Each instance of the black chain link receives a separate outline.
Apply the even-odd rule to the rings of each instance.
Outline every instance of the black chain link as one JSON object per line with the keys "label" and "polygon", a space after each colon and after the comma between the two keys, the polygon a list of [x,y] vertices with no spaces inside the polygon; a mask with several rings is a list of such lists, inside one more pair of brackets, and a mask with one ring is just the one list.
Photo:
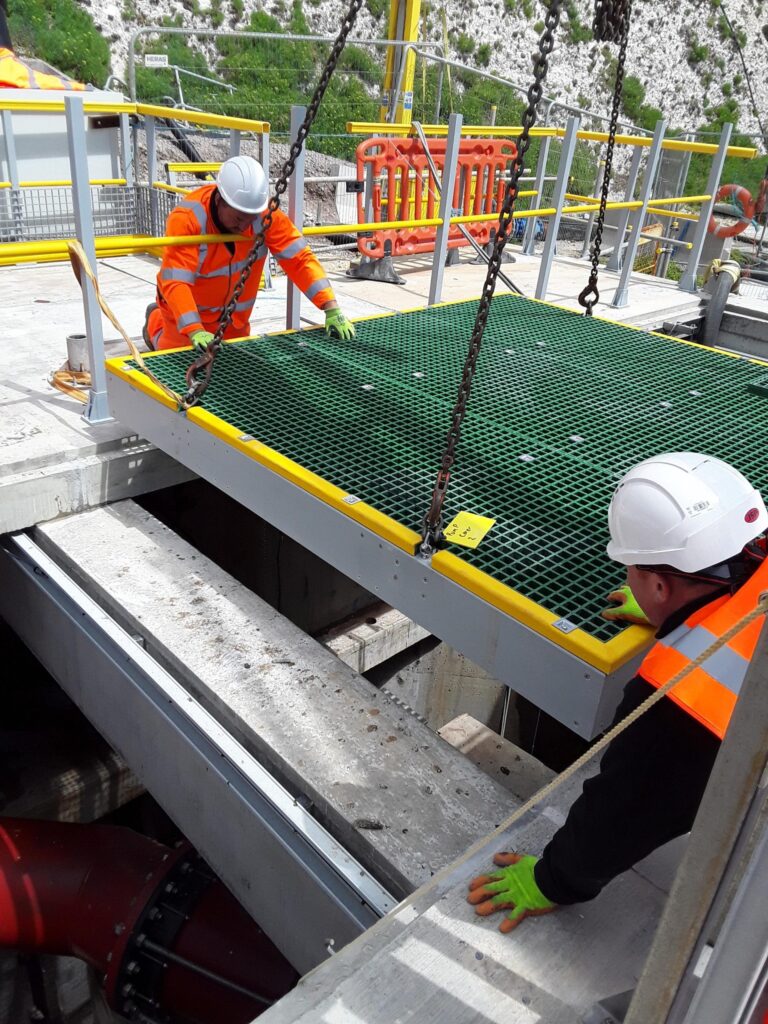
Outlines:
{"label": "black chain link", "polygon": [[337,64],[364,0],[352,0],[327,60],[301,126],[294,141],[261,221],[260,231],[255,235],[253,245],[229,301],[223,311],[216,333],[204,352],[186,371],[187,391],[183,399],[182,408],[189,409],[200,401],[210,381],[216,356],[221,348],[222,340],[254,264],[259,258],[259,251],[265,244],[265,237],[271,225],[273,216],[280,206],[280,199],[288,187],[288,183]]}
{"label": "black chain link", "polygon": [[[591,269],[587,285],[578,296],[579,304],[584,307],[586,316],[590,316],[599,299],[598,281],[600,256],[606,209],[612,176],[612,163],[623,89],[624,69],[631,12],[631,0],[596,0],[593,28],[597,40],[619,42],[616,75],[611,112],[599,209],[591,252]],[[621,239],[617,239],[617,244],[621,244]]]}
{"label": "black chain link", "polygon": [[429,509],[424,518],[421,552],[428,556],[439,546],[442,535],[442,508],[476,368],[478,358],[498,275],[502,264],[503,251],[513,224],[513,211],[519,179],[523,171],[525,157],[530,145],[530,131],[536,120],[536,109],[542,98],[544,81],[548,68],[548,58],[554,46],[554,33],[558,25],[564,0],[550,0],[545,20],[545,27],[540,39],[538,53],[534,55],[534,80],[527,93],[528,105],[522,117],[522,131],[517,141],[517,148],[498,221],[498,228],[493,247],[463,370],[457,400],[453,409],[451,426],[448,434]]}

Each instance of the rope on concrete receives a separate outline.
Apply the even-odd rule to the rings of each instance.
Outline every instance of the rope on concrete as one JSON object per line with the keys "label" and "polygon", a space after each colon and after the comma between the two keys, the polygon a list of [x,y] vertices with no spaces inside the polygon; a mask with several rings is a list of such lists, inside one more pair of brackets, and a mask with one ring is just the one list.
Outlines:
{"label": "rope on concrete", "polygon": [[[82,286],[81,272],[84,272],[92,284],[100,307],[105,315],[118,331],[127,344],[132,357],[139,367],[156,386],[180,409],[184,407],[182,397],[161,381],[151,372],[143,358],[142,354],[125,330],[107,303],[101,292],[99,285],[82,245],[76,240],[67,241],[68,251],[73,270],[78,281]],[[53,381],[54,386],[60,386]]]}

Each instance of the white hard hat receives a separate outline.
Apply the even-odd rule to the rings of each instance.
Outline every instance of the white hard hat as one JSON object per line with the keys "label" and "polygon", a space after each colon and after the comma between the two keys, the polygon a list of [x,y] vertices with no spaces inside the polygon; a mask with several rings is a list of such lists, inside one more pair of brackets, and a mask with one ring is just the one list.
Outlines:
{"label": "white hard hat", "polygon": [[222,164],[217,177],[218,190],[228,205],[241,212],[255,215],[264,211],[268,205],[269,193],[269,184],[264,170],[259,162],[248,156],[236,156],[227,160]]}
{"label": "white hard hat", "polygon": [[610,558],[626,565],[669,565],[684,573],[698,573],[738,555],[744,547],[768,528],[768,513],[760,494],[739,471],[720,459],[694,452],[663,453],[634,466],[621,480],[613,496],[608,513],[611,540],[606,549]]}

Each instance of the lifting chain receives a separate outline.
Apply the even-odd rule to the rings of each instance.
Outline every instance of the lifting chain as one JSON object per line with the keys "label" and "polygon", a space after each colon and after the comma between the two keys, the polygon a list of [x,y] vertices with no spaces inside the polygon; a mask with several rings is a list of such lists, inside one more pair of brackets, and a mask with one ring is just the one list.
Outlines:
{"label": "lifting chain", "polygon": [[189,409],[200,401],[210,382],[215,359],[221,348],[223,337],[254,264],[260,256],[259,251],[265,244],[266,235],[271,225],[273,216],[280,206],[280,200],[285,191],[329,83],[364,0],[352,0],[345,16],[303,120],[275,186],[275,190],[261,219],[261,224],[238,281],[222,314],[216,333],[203,354],[193,362],[186,372],[187,391],[181,404],[182,410]]}
{"label": "lifting chain", "polygon": [[[610,119],[600,203],[591,253],[591,269],[587,285],[578,296],[579,304],[584,307],[586,316],[591,316],[594,307],[599,300],[598,279],[600,254],[605,215],[612,175],[612,163],[623,87],[624,69],[630,21],[632,0],[596,0],[593,28],[597,40],[619,42],[616,75]],[[617,245],[622,241],[617,238]]]}
{"label": "lifting chain", "polygon": [[539,41],[538,53],[534,57],[534,80],[527,93],[528,104],[522,118],[522,131],[517,141],[517,149],[499,216],[498,227],[492,251],[463,370],[457,399],[452,414],[452,419],[433,492],[429,509],[424,517],[421,553],[427,558],[439,547],[442,537],[442,508],[476,368],[483,335],[502,262],[503,251],[513,224],[513,211],[519,179],[523,171],[525,157],[530,145],[530,131],[536,120],[536,109],[544,94],[542,88],[548,69],[548,58],[554,46],[554,33],[559,23],[563,0],[549,0],[544,30]]}

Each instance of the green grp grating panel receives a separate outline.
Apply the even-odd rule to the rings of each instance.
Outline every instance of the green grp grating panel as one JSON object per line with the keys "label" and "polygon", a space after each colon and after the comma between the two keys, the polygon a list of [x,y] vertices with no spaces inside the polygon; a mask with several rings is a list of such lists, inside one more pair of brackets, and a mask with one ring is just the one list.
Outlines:
{"label": "green grp grating panel", "polygon": [[[606,593],[623,580],[622,568],[607,560],[606,510],[617,479],[638,460],[667,450],[700,450],[734,463],[763,491],[768,491],[768,405],[749,385],[766,375],[762,366],[511,295],[494,298],[445,508],[445,523],[462,509],[498,520],[476,552],[451,545],[452,552],[602,641],[621,631],[599,617]],[[275,335],[224,347],[203,404],[211,412],[407,526],[419,530],[428,505],[476,311],[474,300],[359,322],[354,343],[332,341],[319,331]],[[181,392],[191,355],[182,351],[152,358],[152,371],[165,383]]]}

